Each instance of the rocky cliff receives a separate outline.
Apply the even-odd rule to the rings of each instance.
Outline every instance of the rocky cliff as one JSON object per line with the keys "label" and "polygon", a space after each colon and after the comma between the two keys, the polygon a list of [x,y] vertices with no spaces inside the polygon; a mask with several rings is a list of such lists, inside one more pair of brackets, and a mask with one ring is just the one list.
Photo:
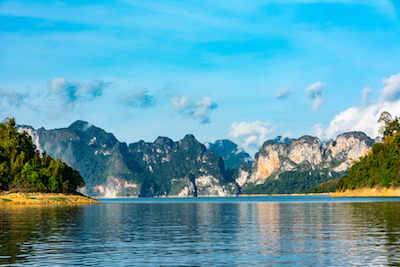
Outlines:
{"label": "rocky cliff", "polygon": [[[255,159],[250,174],[247,169],[239,168],[237,176],[241,177],[239,185],[244,188],[250,184],[262,184],[269,180],[280,180],[283,174],[287,177],[291,174],[308,173],[309,176],[318,176],[318,181],[328,180],[339,176],[345,172],[352,163],[352,161],[364,156],[374,143],[381,140],[373,140],[361,132],[350,132],[338,136],[335,141],[331,140],[324,146],[318,138],[309,136],[304,136],[298,139],[293,139],[286,143],[266,142],[255,156]],[[244,178],[247,172],[249,174],[246,179]]]}
{"label": "rocky cliff", "polygon": [[159,137],[152,144],[141,141],[127,145],[118,141],[112,134],[82,121],[77,121],[67,128],[51,130],[40,129],[36,130],[27,126],[21,126],[19,130],[29,132],[38,149],[56,157],[62,157],[63,161],[77,169],[84,178],[87,185],[81,190],[86,194],[93,196],[113,197],[118,196],[154,196],[161,195],[194,196],[198,195],[221,196],[234,195],[240,193],[293,193],[301,191],[305,192],[323,182],[342,176],[354,160],[366,154],[373,144],[382,140],[373,140],[361,132],[351,132],[340,135],[335,139],[323,144],[317,137],[305,136],[298,139],[278,138],[266,142],[255,156],[254,161],[250,167],[251,157],[230,140],[219,140],[213,144],[202,145],[191,135],[187,135],[182,140],[175,142],[166,137]]}
{"label": "rocky cliff", "polygon": [[62,157],[62,160],[78,170],[85,180],[86,185],[81,191],[91,196],[113,197],[118,196],[141,196],[174,195],[186,196],[191,195],[215,195],[220,196],[233,195],[238,192],[238,187],[234,180],[225,174],[224,161],[213,152],[207,152],[206,147],[197,141],[192,135],[188,135],[177,143],[166,137],[160,137],[153,143],[147,143],[143,141],[127,145],[118,141],[113,135],[83,121],[77,121],[67,128],[51,130],[40,129],[36,130],[28,126],[20,126],[19,131],[25,131],[30,134],[38,149],[56,157]]}

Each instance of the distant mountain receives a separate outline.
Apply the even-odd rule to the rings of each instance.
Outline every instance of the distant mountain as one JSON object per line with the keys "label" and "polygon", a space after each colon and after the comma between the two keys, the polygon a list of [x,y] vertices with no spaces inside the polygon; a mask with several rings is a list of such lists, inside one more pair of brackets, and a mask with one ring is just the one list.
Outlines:
{"label": "distant mountain", "polygon": [[222,157],[225,163],[225,167],[231,169],[239,169],[241,164],[245,163],[251,166],[253,162],[253,158],[241,148],[236,144],[229,140],[217,140],[215,143],[206,142],[205,144],[207,151],[215,152],[218,156]]}
{"label": "distant mountain", "polygon": [[166,137],[159,137],[153,144],[142,141],[128,145],[120,142],[110,133],[83,121],[76,121],[67,128],[51,130],[40,129],[36,130],[28,126],[20,126],[19,131],[28,131],[37,148],[56,157],[62,157],[63,161],[78,170],[85,180],[85,186],[82,190],[86,195],[110,197],[121,196],[142,196],[175,195],[185,196],[192,195],[235,195],[238,191],[238,187],[231,175],[225,175],[224,161],[215,152],[207,152],[205,146],[200,143],[191,135],[187,135],[177,143]]}
{"label": "distant mountain", "polygon": [[83,121],[77,121],[67,128],[51,130],[40,129],[36,130],[28,126],[20,126],[19,130],[28,132],[38,149],[56,157],[62,157],[63,161],[79,171],[85,181],[85,186],[82,190],[86,195],[107,197],[124,196],[152,196],[165,195],[192,196],[201,195],[224,196],[242,193],[293,193],[301,191],[306,192],[320,183],[340,177],[345,174],[352,161],[366,154],[374,143],[382,141],[372,139],[361,132],[351,132],[340,135],[334,140],[324,143],[316,137],[304,136],[298,139],[282,139],[281,137],[265,142],[253,161],[249,155],[230,140],[221,140],[203,145],[197,141],[193,135],[186,135],[182,140],[175,142],[166,137],[159,137],[152,144],[141,141],[127,145],[118,141],[114,135]]}
{"label": "distant mountain", "polygon": [[239,168],[237,177],[242,177],[242,182],[238,183],[242,188],[244,193],[292,193],[301,191],[305,192],[323,182],[340,177],[346,173],[348,167],[352,166],[352,160],[356,160],[367,153],[375,142],[380,142],[380,139],[375,140],[370,138],[361,132],[350,132],[339,135],[335,141],[331,140],[323,147],[321,140],[316,137],[304,136],[298,139],[293,139],[288,142],[279,143],[273,141],[265,142],[259,152],[255,154],[255,159],[250,172],[246,169]]}

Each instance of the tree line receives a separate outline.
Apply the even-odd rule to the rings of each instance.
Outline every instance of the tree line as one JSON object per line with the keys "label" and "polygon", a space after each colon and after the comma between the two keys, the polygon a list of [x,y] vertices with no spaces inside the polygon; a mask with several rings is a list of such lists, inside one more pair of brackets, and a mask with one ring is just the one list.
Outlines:
{"label": "tree line", "polygon": [[0,125],[0,191],[20,192],[65,193],[71,193],[76,192],[78,188],[84,186],[84,181],[79,172],[62,162],[61,158],[55,159],[44,153],[40,153],[32,142],[31,138],[26,132],[20,133],[17,130],[15,119],[10,119],[6,118]]}

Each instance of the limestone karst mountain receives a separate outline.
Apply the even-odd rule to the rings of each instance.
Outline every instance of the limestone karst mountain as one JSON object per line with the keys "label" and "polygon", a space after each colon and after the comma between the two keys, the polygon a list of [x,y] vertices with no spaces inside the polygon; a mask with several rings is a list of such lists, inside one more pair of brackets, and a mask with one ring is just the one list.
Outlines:
{"label": "limestone karst mountain", "polygon": [[62,160],[77,169],[84,178],[86,184],[82,191],[91,196],[113,197],[118,196],[141,196],[174,195],[186,196],[191,195],[215,195],[219,196],[234,195],[239,191],[237,185],[230,177],[225,175],[224,161],[213,152],[207,152],[205,146],[200,143],[191,135],[187,135],[177,143],[166,137],[160,137],[153,143],[147,143],[143,141],[127,145],[118,141],[113,135],[83,121],[77,121],[67,128],[51,130],[40,129],[36,130],[27,126],[21,126],[18,130],[28,132],[39,149],[56,157],[62,157]]}
{"label": "limestone karst mountain", "polygon": [[304,136],[298,139],[293,139],[286,143],[266,142],[255,156],[254,162],[250,171],[246,168],[239,168],[237,177],[242,177],[240,185],[248,193],[258,193],[261,191],[265,193],[292,193],[296,191],[306,191],[320,183],[342,176],[351,165],[353,160],[365,155],[374,143],[381,139],[373,140],[361,132],[350,132],[339,135],[335,141],[331,140],[324,145],[318,137]]}
{"label": "limestone karst mountain", "polygon": [[265,142],[252,163],[249,155],[230,140],[222,140],[204,145],[198,142],[193,135],[186,135],[182,140],[175,142],[166,137],[159,137],[152,144],[141,141],[128,145],[117,140],[114,135],[83,121],[77,121],[67,128],[51,130],[41,128],[36,130],[28,126],[20,126],[19,131],[28,131],[37,148],[56,157],[62,157],[63,161],[77,169],[85,180],[86,185],[82,190],[86,195],[111,197],[120,196],[142,196],[175,195],[183,196],[196,195],[226,196],[241,193],[293,193],[301,191],[306,192],[311,188],[322,182],[342,176],[354,160],[366,154],[374,142],[379,141],[371,139],[361,132],[352,132],[339,135],[336,139],[324,144],[317,137],[305,136],[298,139],[273,140]]}

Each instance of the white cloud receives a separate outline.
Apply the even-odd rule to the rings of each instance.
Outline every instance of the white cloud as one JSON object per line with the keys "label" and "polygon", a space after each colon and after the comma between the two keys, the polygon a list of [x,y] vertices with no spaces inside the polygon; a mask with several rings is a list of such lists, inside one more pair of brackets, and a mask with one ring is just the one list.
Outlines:
{"label": "white cloud", "polygon": [[381,101],[395,101],[399,99],[400,93],[400,73],[396,75],[392,75],[389,79],[385,78],[381,82],[385,85],[384,88],[380,91],[381,95]]}
{"label": "white cloud", "polygon": [[181,113],[189,106],[189,98],[186,96],[173,96],[175,97],[171,97],[171,101],[173,106],[174,106],[174,112]]}
{"label": "white cloud", "polygon": [[282,99],[290,95],[291,92],[289,90],[281,88],[282,89],[280,89],[276,92],[274,96],[275,96],[276,99]]}
{"label": "white cloud", "polygon": [[259,147],[273,135],[277,130],[278,126],[270,121],[266,122],[257,121],[251,122],[244,122],[239,123],[235,121],[230,127],[230,131],[228,137],[240,140],[244,147]]}
{"label": "white cloud", "polygon": [[363,95],[363,101],[364,105],[359,107],[352,107],[341,112],[333,118],[328,127],[324,128],[321,124],[315,124],[311,130],[313,134],[324,140],[334,138],[339,134],[351,131],[363,131],[369,136],[373,138],[379,135],[379,129],[380,125],[378,122],[380,115],[383,111],[387,111],[394,116],[400,114],[400,101],[398,101],[400,89],[400,73],[392,76],[388,79],[384,78],[381,82],[386,86],[380,91],[381,95],[379,100],[373,104],[367,105],[366,96],[372,91],[368,86],[362,91]]}
{"label": "white cloud", "polygon": [[135,88],[134,90],[130,90],[118,98],[118,101],[132,107],[136,107],[145,108],[150,107],[155,105],[155,99],[153,95],[150,95],[147,89],[139,88]]}
{"label": "white cloud", "polygon": [[4,105],[6,104],[11,107],[12,106],[19,107],[26,98],[30,96],[27,93],[23,94],[17,92],[13,89],[4,89],[0,88],[0,101],[4,102],[3,106]]}
{"label": "white cloud", "polygon": [[313,110],[313,111],[317,111],[322,104],[323,103],[323,99],[322,96],[323,90],[326,86],[326,83],[323,83],[319,81],[306,87],[305,91],[307,96],[312,100]]}
{"label": "white cloud", "polygon": [[216,109],[218,105],[212,101],[211,97],[207,96],[203,96],[202,99],[194,103],[188,96],[183,95],[181,96],[177,96],[171,97],[171,102],[174,108],[174,113],[179,113],[187,117],[199,120],[203,124],[210,122],[210,115],[212,111]]}
{"label": "white cloud", "polygon": [[81,83],[77,82],[71,82],[67,81],[65,77],[59,77],[48,82],[49,94],[48,92],[47,98],[49,98],[51,103],[51,111],[50,116],[55,119],[61,116],[66,112],[71,112],[77,103],[88,102],[92,101],[98,98],[102,95],[104,90],[111,86],[111,82],[105,82],[101,80],[93,79],[90,81]]}

